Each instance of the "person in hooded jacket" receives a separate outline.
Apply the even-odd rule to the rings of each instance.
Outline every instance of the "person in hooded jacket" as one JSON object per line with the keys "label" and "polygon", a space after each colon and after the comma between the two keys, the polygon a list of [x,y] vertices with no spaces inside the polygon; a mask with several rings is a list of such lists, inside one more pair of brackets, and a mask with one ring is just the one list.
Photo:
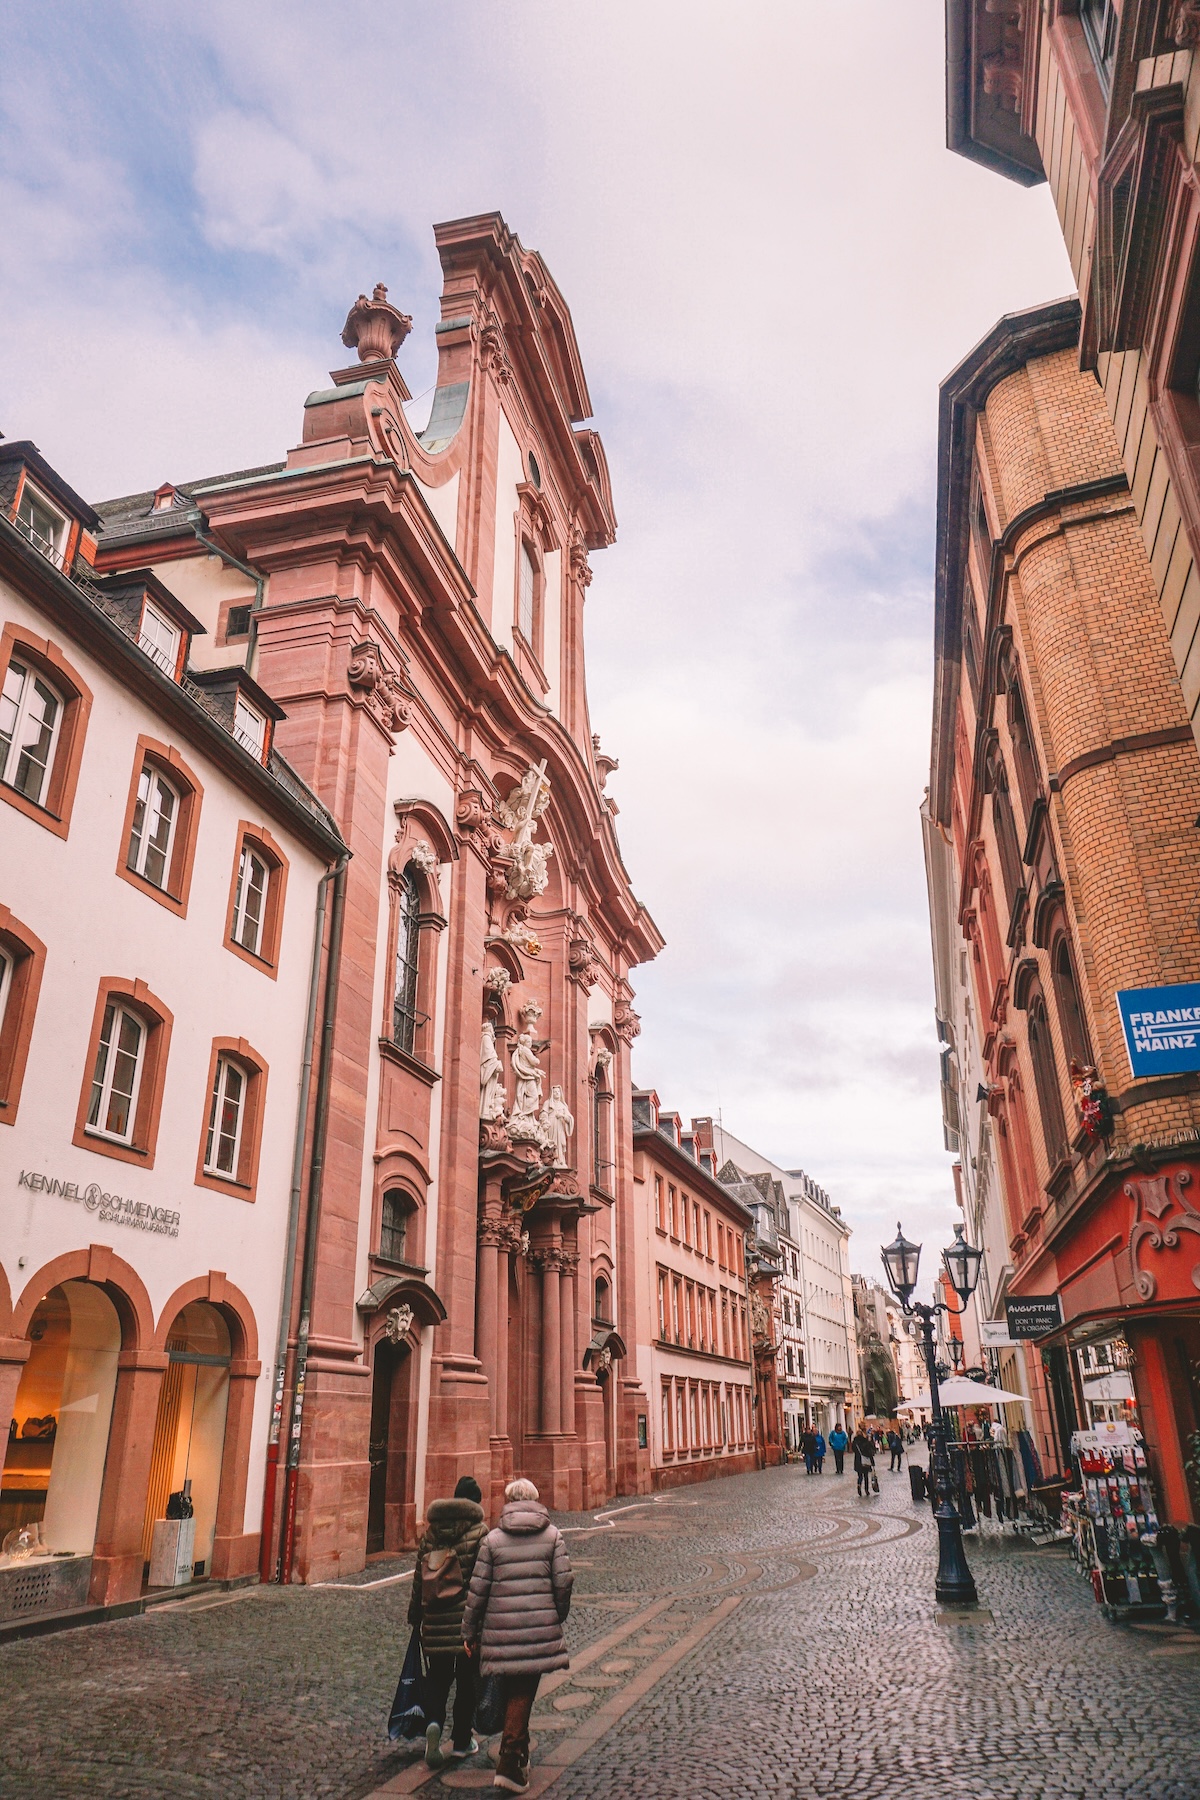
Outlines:
{"label": "person in hooded jacket", "polygon": [[451,1685],[456,1684],[452,1724],[452,1759],[464,1759],[480,1748],[471,1731],[478,1695],[476,1664],[464,1653],[463,1622],[469,1586],[486,1529],[480,1487],[471,1476],[460,1478],[452,1499],[436,1499],[429,1505],[426,1529],[419,1542],[408,1619],[410,1627],[420,1627],[422,1648],[427,1660],[425,1687],[426,1713],[426,1762],[431,1769],[441,1767],[447,1758],[440,1748]]}
{"label": "person in hooded jacket", "polygon": [[481,1674],[500,1676],[506,1713],[494,1786],[515,1793],[528,1787],[529,1720],[541,1675],[570,1666],[562,1627],[570,1609],[573,1575],[565,1543],[531,1481],[519,1479],[508,1484],[500,1520],[481,1545],[470,1587],[462,1628],[464,1647],[472,1657],[479,1648]]}

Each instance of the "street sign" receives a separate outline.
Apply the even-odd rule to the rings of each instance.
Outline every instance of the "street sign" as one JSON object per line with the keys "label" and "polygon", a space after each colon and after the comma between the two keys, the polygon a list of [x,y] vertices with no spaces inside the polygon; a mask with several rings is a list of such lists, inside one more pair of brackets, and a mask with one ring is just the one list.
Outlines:
{"label": "street sign", "polygon": [[1057,1328],[1062,1322],[1061,1300],[1058,1295],[1054,1295],[1006,1299],[1005,1303],[1009,1334],[1014,1341],[1035,1339]]}
{"label": "street sign", "polygon": [[1015,1341],[1010,1334],[1006,1321],[994,1320],[982,1320],[980,1324],[980,1338],[984,1346],[995,1348],[1011,1347]]}
{"label": "street sign", "polygon": [[1187,983],[1161,987],[1117,991],[1116,997],[1133,1077],[1200,1071],[1200,983]]}

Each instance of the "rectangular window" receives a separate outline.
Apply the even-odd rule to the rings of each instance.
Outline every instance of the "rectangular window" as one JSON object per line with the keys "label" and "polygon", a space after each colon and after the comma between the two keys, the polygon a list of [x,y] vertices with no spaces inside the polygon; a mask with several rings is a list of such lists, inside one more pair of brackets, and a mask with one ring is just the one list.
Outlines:
{"label": "rectangular window", "polygon": [[717,1230],[718,1254],[718,1264],[721,1269],[726,1269],[725,1228],[722,1222],[718,1221]]}
{"label": "rectangular window", "polygon": [[390,1190],[384,1194],[382,1203],[379,1248],[380,1257],[403,1264],[405,1257],[409,1210],[403,1191]]}
{"label": "rectangular window", "polygon": [[686,1305],[687,1339],[688,1345],[695,1348],[696,1338],[695,1305],[695,1290],[692,1283],[688,1282],[686,1286]]}
{"label": "rectangular window", "polygon": [[152,658],[163,672],[174,679],[176,674],[181,633],[164,614],[147,602],[144,606],[139,636],[139,647]]}
{"label": "rectangular window", "polygon": [[692,1382],[689,1393],[690,1408],[691,1444],[693,1448],[700,1448],[702,1443],[699,1415],[699,1399],[697,1385]]}
{"label": "rectangular window", "polygon": [[660,1339],[665,1340],[667,1336],[667,1276],[661,1271],[658,1276],[658,1334]]}
{"label": "rectangular window", "polygon": [[662,1447],[665,1454],[673,1451],[674,1443],[673,1424],[671,1402],[671,1385],[669,1381],[664,1381],[662,1385]]}
{"label": "rectangular window", "polygon": [[118,1003],[110,1001],[105,1009],[93,1075],[91,1097],[86,1125],[88,1132],[127,1144],[132,1141],[147,1029],[137,1015]]}
{"label": "rectangular window", "polygon": [[13,659],[8,666],[0,699],[0,778],[35,804],[43,805],[64,707],[58,694],[29,666]]}
{"label": "rectangular window", "polygon": [[697,1252],[702,1251],[701,1222],[701,1211],[698,1203],[692,1202],[692,1241]]}
{"label": "rectangular window", "polygon": [[678,1219],[678,1204],[677,1191],[674,1184],[668,1184],[668,1194],[669,1230],[672,1237],[677,1239],[679,1234]]}
{"label": "rectangular window", "polygon": [[682,1381],[677,1381],[675,1385],[676,1407],[676,1448],[681,1451],[686,1450],[688,1446],[688,1440],[685,1385]]}
{"label": "rectangular window", "polygon": [[231,935],[234,941],[254,956],[260,953],[270,878],[270,871],[265,859],[256,853],[249,844],[244,843],[240,853]]}
{"label": "rectangular window", "polygon": [[679,1278],[674,1278],[672,1282],[672,1332],[674,1340],[677,1344],[682,1341],[681,1326],[681,1282]]}
{"label": "rectangular window", "polygon": [[235,738],[256,757],[262,758],[265,741],[266,722],[262,715],[239,696],[236,701],[234,729]]}
{"label": "rectangular window", "polygon": [[683,1193],[681,1197],[682,1229],[683,1241],[690,1247],[693,1241],[690,1203],[687,1195]]}
{"label": "rectangular window", "polygon": [[237,1063],[227,1057],[218,1057],[207,1134],[204,1164],[206,1173],[223,1175],[235,1180],[238,1170],[246,1087],[245,1073]]}
{"label": "rectangular window", "polygon": [[655,1221],[656,1229],[664,1230],[663,1201],[663,1184],[661,1176],[655,1174],[654,1179],[654,1191]]}
{"label": "rectangular window", "polygon": [[158,888],[166,888],[171,864],[171,854],[180,807],[178,793],[153,764],[146,763],[140,776],[126,861],[128,868]]}
{"label": "rectangular window", "polygon": [[707,1259],[712,1260],[712,1217],[710,1212],[706,1209],[703,1216],[703,1227],[704,1253]]}

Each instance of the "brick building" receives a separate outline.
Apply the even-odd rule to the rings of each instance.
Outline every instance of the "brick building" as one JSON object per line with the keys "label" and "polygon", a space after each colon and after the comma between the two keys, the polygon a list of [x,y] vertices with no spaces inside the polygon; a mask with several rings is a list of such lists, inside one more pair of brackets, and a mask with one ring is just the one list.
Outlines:
{"label": "brick building", "polygon": [[[590,553],[611,542],[616,529],[608,474],[568,308],[540,256],[526,251],[497,214],[437,227],[444,279],[433,412],[417,432],[395,357],[412,325],[379,288],[352,307],[341,340],[357,357],[302,402],[300,439],[278,462],[101,503],[97,568],[114,573],[146,565],[208,629],[216,682],[246,674],[279,710],[275,742],[327,806],[351,853],[330,902],[311,1123],[289,1328],[279,1349],[271,1471],[263,1513],[262,1569],[315,1580],[362,1566],[365,1554],[410,1543],[428,1500],[471,1472],[493,1502],[516,1469],[533,1477],[552,1506],[586,1507],[649,1480],[636,1429],[647,1398],[623,1365],[619,1325],[632,1298],[630,1045],[638,1029],[629,972],[662,945],[623,868],[604,784],[613,767],[589,724],[582,639]],[[289,1467],[277,1485],[273,1468],[286,1445]]]}
{"label": "brick building", "polygon": [[636,1370],[652,1406],[639,1425],[639,1435],[648,1439],[653,1487],[668,1487],[756,1467],[756,1413],[752,1302],[748,1282],[753,1270],[754,1217],[697,1156],[695,1135],[682,1129],[679,1114],[663,1110],[653,1090],[638,1090],[633,1096]]}
{"label": "brick building", "polygon": [[[1200,763],[1135,502],[1100,382],[1079,364],[1080,306],[1072,299],[1003,319],[945,381],[941,390],[933,749],[925,822],[948,1140],[961,1150],[960,1196],[986,1252],[975,1328],[983,1345],[1002,1344],[1008,1384],[1030,1395],[1039,1452],[1062,1467],[1070,1432],[1084,1420],[1078,1351],[1091,1342],[1128,1344],[1140,1416],[1169,1518],[1189,1519],[1192,1505],[1183,1470],[1185,1436],[1196,1427],[1194,1369],[1200,1354],[1200,1218],[1189,1196],[1200,1165],[1200,1084],[1194,1074],[1134,1079],[1117,1009],[1117,991],[1185,982],[1196,974]],[[1064,1326],[1022,1349],[1003,1328],[1012,1301],[1059,1296]]]}

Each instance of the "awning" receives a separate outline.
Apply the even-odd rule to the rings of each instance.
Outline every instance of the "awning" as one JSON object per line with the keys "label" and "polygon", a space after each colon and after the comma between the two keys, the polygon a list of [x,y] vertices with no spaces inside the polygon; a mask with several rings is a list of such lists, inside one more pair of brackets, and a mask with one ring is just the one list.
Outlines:
{"label": "awning", "polygon": [[[1028,1403],[1023,1395],[1005,1390],[964,1377],[952,1377],[938,1384],[938,1395],[942,1406],[996,1406],[1007,1403],[1019,1403],[1027,1407]],[[932,1411],[932,1402],[929,1390],[923,1390],[906,1403],[911,1409]]]}

